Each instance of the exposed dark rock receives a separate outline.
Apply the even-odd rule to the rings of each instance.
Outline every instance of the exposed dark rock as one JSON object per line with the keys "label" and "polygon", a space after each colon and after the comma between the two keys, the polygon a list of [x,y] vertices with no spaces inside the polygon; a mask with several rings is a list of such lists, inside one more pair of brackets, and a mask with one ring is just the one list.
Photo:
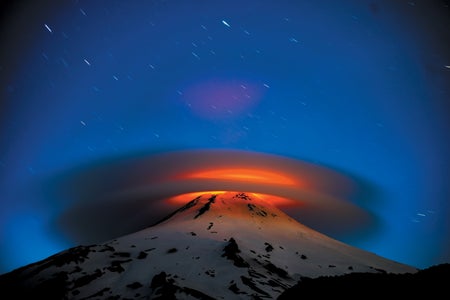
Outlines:
{"label": "exposed dark rock", "polygon": [[193,297],[197,299],[212,300],[216,299],[197,290],[186,287],[180,287],[174,284],[174,280],[170,278],[165,272],[161,272],[161,273],[154,276],[151,283],[151,287],[153,291],[152,295],[151,295],[150,299],[159,299],[164,300],[168,299],[171,300],[177,299],[175,295],[177,293],[184,293]]}
{"label": "exposed dark rock", "polygon": [[301,259],[307,259],[307,256],[303,254],[301,255]]}
{"label": "exposed dark rock", "polygon": [[271,286],[274,287],[280,287],[284,290],[288,288],[289,288],[289,286],[275,279],[269,279],[267,283]]}
{"label": "exposed dark rock", "polygon": [[259,273],[252,269],[249,269],[248,272],[249,276],[253,278],[266,278],[268,277],[263,274]]}
{"label": "exposed dark rock", "polygon": [[287,278],[289,277],[287,272],[283,269],[278,267],[271,263],[269,263],[265,265],[264,268],[270,272],[275,274],[283,278]]}
{"label": "exposed dark rock", "polygon": [[153,226],[157,225],[166,221],[178,213],[185,211],[189,209],[197,204],[201,196],[199,196],[193,200],[189,202],[184,206],[176,210],[172,213],[160,220],[152,225]]}
{"label": "exposed dark rock", "polygon": [[212,297],[197,290],[186,287],[182,287],[184,288],[179,289],[183,292],[197,299],[206,300],[216,300],[216,299]]}
{"label": "exposed dark rock", "polygon": [[128,252],[116,252],[112,255],[125,258],[131,257],[131,254]]}
{"label": "exposed dark rock", "polygon": [[152,279],[150,286],[153,289],[159,287],[167,283],[167,275],[163,270],[162,272],[154,276]]}
{"label": "exposed dark rock", "polygon": [[138,256],[137,258],[140,259],[145,259],[148,255],[148,254],[142,251],[141,251]]}
{"label": "exposed dark rock", "polygon": [[[83,298],[84,299],[91,299],[97,297],[102,297],[104,294],[105,293],[111,289],[107,287],[105,288],[104,288],[97,292],[87,297]],[[109,296],[108,299],[110,299]]]}
{"label": "exposed dark rock", "polygon": [[223,248],[224,252],[221,257],[226,257],[227,259],[232,260],[235,266],[240,267],[249,267],[249,264],[241,257],[237,254],[241,252],[234,238],[230,238],[228,244]]}
{"label": "exposed dark rock", "polygon": [[274,247],[270,244],[267,242],[265,242],[266,248],[265,247],[266,252],[270,252],[274,250]]}
{"label": "exposed dark rock", "polygon": [[385,273],[383,274],[388,273],[383,269],[371,267],[370,268],[375,270],[381,273]]}
{"label": "exposed dark rock", "polygon": [[115,250],[115,248],[109,245],[103,245],[103,247],[97,251],[100,252],[105,252],[109,251],[110,252],[114,252]]}
{"label": "exposed dark rock", "polygon": [[228,289],[232,291],[233,293],[238,294],[247,294],[246,292],[242,291],[238,288],[236,283],[233,283],[229,285]]}
{"label": "exposed dark rock", "polygon": [[270,295],[268,293],[261,289],[256,286],[255,282],[250,278],[243,276],[240,277],[243,284],[247,286],[251,289],[259,294],[260,294],[265,297],[269,297],[270,299]]}
{"label": "exposed dark rock", "polygon": [[73,288],[77,288],[82,287],[90,283],[94,280],[100,277],[105,273],[100,270],[101,269],[96,269],[94,273],[83,276],[73,281]]}
{"label": "exposed dark rock", "polygon": [[199,210],[196,216],[194,216],[194,219],[196,219],[210,209],[211,203],[212,205],[215,201],[215,197],[216,199],[217,195],[214,195],[209,198],[207,203],[199,209]]}
{"label": "exposed dark rock", "polygon": [[260,211],[257,211],[257,214],[263,217],[266,217],[268,215],[266,211],[262,210],[258,210]]}
{"label": "exposed dark rock", "polygon": [[111,264],[107,269],[112,272],[116,272],[120,273],[126,270],[122,267],[123,262],[124,264],[133,260],[129,259],[127,260],[121,260],[123,261],[116,260],[112,261]]}
{"label": "exposed dark rock", "polygon": [[211,277],[215,277],[215,270],[209,270],[205,271],[205,274]]}
{"label": "exposed dark rock", "polygon": [[172,254],[170,253],[174,253],[178,251],[177,248],[171,248],[167,250],[167,253]]}
{"label": "exposed dark rock", "polygon": [[252,199],[246,194],[244,193],[238,193],[234,195],[233,198],[238,199],[247,200],[247,201]]}
{"label": "exposed dark rock", "polygon": [[202,197],[200,196],[197,197],[191,201],[187,203],[187,204],[176,211],[177,212],[182,212],[189,209],[197,204],[199,200]]}
{"label": "exposed dark rock", "polygon": [[197,236],[198,235],[194,232],[191,232],[189,233],[193,236]]}
{"label": "exposed dark rock", "polygon": [[31,277],[39,273],[43,270],[54,266],[61,267],[67,264],[74,263],[78,264],[84,262],[88,257],[91,248],[96,247],[93,245],[91,246],[82,246],[74,247],[57,254],[51,256],[44,260],[23,267],[14,271],[20,273],[26,269],[32,271],[27,273],[27,276]]}
{"label": "exposed dark rock", "polygon": [[143,286],[140,282],[134,282],[132,283],[127,285],[126,287],[130,288],[131,289],[137,289]]}
{"label": "exposed dark rock", "polygon": [[69,272],[69,274],[73,274],[78,273],[82,271],[81,267],[77,265],[73,270],[74,271]]}
{"label": "exposed dark rock", "polygon": [[177,299],[175,296],[175,294],[178,289],[173,283],[173,281],[169,280],[168,281],[167,275],[165,272],[161,272],[153,277],[150,286],[152,290],[152,294],[150,298],[149,299],[161,299],[173,300]]}
{"label": "exposed dark rock", "polygon": [[210,222],[208,228],[207,226],[207,230],[209,230],[213,227],[214,223]]}
{"label": "exposed dark rock", "polygon": [[250,211],[255,213],[260,216],[265,217],[268,215],[266,211],[263,210],[258,208],[256,205],[251,204],[247,204],[247,206],[249,210]]}

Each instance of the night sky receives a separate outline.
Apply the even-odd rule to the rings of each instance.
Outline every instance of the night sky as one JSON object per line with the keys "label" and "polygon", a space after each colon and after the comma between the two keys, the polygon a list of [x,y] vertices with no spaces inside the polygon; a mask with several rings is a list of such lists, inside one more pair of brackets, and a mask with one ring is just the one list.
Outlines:
{"label": "night sky", "polygon": [[[73,232],[88,224],[92,230],[103,225],[84,220],[80,208],[86,208],[86,215],[99,217],[103,211],[108,216],[97,220],[125,228],[133,221],[133,215],[113,217],[128,204],[124,198],[109,211],[107,201],[97,201],[96,196],[122,192],[120,188],[155,183],[165,166],[157,163],[159,155],[182,152],[229,153],[283,158],[313,165],[337,173],[323,179],[344,178],[352,188],[347,200],[367,214],[366,223],[338,232],[309,220],[305,223],[350,244],[419,268],[450,261],[450,9],[447,1],[369,0],[185,1],[119,1],[0,1],[0,273],[41,259],[82,242]],[[157,212],[155,195],[148,195],[148,201],[130,201],[130,211],[145,207]],[[166,167],[175,170],[185,159],[177,155]],[[217,154],[207,161],[209,169],[222,160]],[[206,164],[199,155],[194,162],[201,166]],[[224,161],[235,161],[232,155],[224,154]]]}

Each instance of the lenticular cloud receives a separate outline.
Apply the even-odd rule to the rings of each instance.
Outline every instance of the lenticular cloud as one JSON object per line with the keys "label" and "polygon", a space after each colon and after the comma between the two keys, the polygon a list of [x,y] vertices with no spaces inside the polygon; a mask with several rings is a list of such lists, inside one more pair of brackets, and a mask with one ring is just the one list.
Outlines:
{"label": "lenticular cloud", "polygon": [[67,200],[67,209],[58,217],[58,221],[72,238],[79,243],[96,242],[126,234],[150,226],[191,198],[178,196],[207,191],[239,191],[274,196],[275,205],[306,225],[322,229],[347,230],[367,224],[370,218],[369,214],[352,202],[351,198],[358,188],[358,183],[346,176],[328,168],[290,158],[269,154],[245,151],[213,150],[197,150],[193,151],[176,151],[111,161],[73,172],[59,183],[58,197]]}

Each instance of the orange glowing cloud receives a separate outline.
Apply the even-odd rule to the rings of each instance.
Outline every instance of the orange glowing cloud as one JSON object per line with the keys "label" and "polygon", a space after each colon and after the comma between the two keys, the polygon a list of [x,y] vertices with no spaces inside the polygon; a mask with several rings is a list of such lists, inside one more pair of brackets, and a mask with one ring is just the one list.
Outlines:
{"label": "orange glowing cloud", "polygon": [[[139,160],[139,164],[134,164],[132,172],[120,170],[133,185],[121,188],[119,193],[114,192],[114,196],[125,199],[133,199],[137,197],[148,197],[166,199],[180,195],[208,191],[238,191],[263,195],[269,195],[279,208],[285,207],[305,220],[315,223],[323,222],[333,224],[332,227],[339,227],[337,223],[347,224],[353,220],[364,218],[365,212],[348,200],[354,191],[355,183],[349,178],[333,170],[314,164],[282,156],[247,151],[227,150],[197,150],[193,151],[178,151],[159,154],[143,160]],[[180,197],[177,201],[167,201],[171,204],[181,204]],[[114,180],[115,184],[121,180]]]}
{"label": "orange glowing cloud", "polygon": [[[76,205],[69,213],[63,216],[64,222],[70,222],[72,218],[79,228],[80,219],[90,219],[108,224],[106,233],[111,233],[110,237],[139,229],[139,223],[143,227],[194,199],[200,193],[209,192],[234,191],[251,193],[256,197],[269,201],[305,225],[327,232],[341,232],[367,225],[370,216],[351,200],[356,190],[358,183],[345,175],[325,167],[291,158],[269,154],[246,151],[228,150],[197,150],[168,152],[142,157],[134,157],[90,169],[89,172],[80,172],[77,178],[72,178],[71,183],[66,189],[68,196],[60,196],[73,198]],[[84,240],[79,242],[91,242],[109,237],[101,232],[91,230],[83,233],[83,237],[95,234],[95,240]],[[119,219],[128,220],[125,222],[115,222]]]}
{"label": "orange glowing cloud", "polygon": [[184,178],[212,179],[215,180],[227,180],[244,182],[263,183],[267,184],[286,185],[295,185],[298,183],[293,179],[286,175],[272,171],[261,169],[230,168],[223,169],[219,168],[220,169],[213,169],[209,170],[197,171],[184,175]]}

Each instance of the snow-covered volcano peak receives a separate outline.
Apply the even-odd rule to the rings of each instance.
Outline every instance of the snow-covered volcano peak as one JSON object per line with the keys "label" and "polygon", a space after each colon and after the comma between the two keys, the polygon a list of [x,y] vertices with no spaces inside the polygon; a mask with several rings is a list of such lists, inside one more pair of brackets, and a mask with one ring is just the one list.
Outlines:
{"label": "snow-covered volcano peak", "polygon": [[61,298],[80,299],[107,299],[116,297],[138,299],[187,299],[243,299],[276,298],[284,291],[305,277],[313,278],[325,275],[335,275],[358,272],[414,273],[417,269],[351,246],[330,238],[299,223],[274,206],[270,196],[261,197],[257,194],[236,192],[203,193],[186,202],[177,210],[159,223],[146,229],[96,245],[76,247],[15,271],[9,275],[19,278],[29,286],[40,288],[43,283],[57,281]]}
{"label": "snow-covered volcano peak", "polygon": [[266,222],[280,221],[280,218],[276,218],[277,216],[282,217],[283,220],[290,219],[272,203],[267,199],[267,195],[263,196],[259,194],[238,192],[209,192],[199,195],[177,210],[165,218],[160,222],[171,222],[183,220],[203,220],[213,218],[226,218],[231,219],[244,218],[248,218]]}

